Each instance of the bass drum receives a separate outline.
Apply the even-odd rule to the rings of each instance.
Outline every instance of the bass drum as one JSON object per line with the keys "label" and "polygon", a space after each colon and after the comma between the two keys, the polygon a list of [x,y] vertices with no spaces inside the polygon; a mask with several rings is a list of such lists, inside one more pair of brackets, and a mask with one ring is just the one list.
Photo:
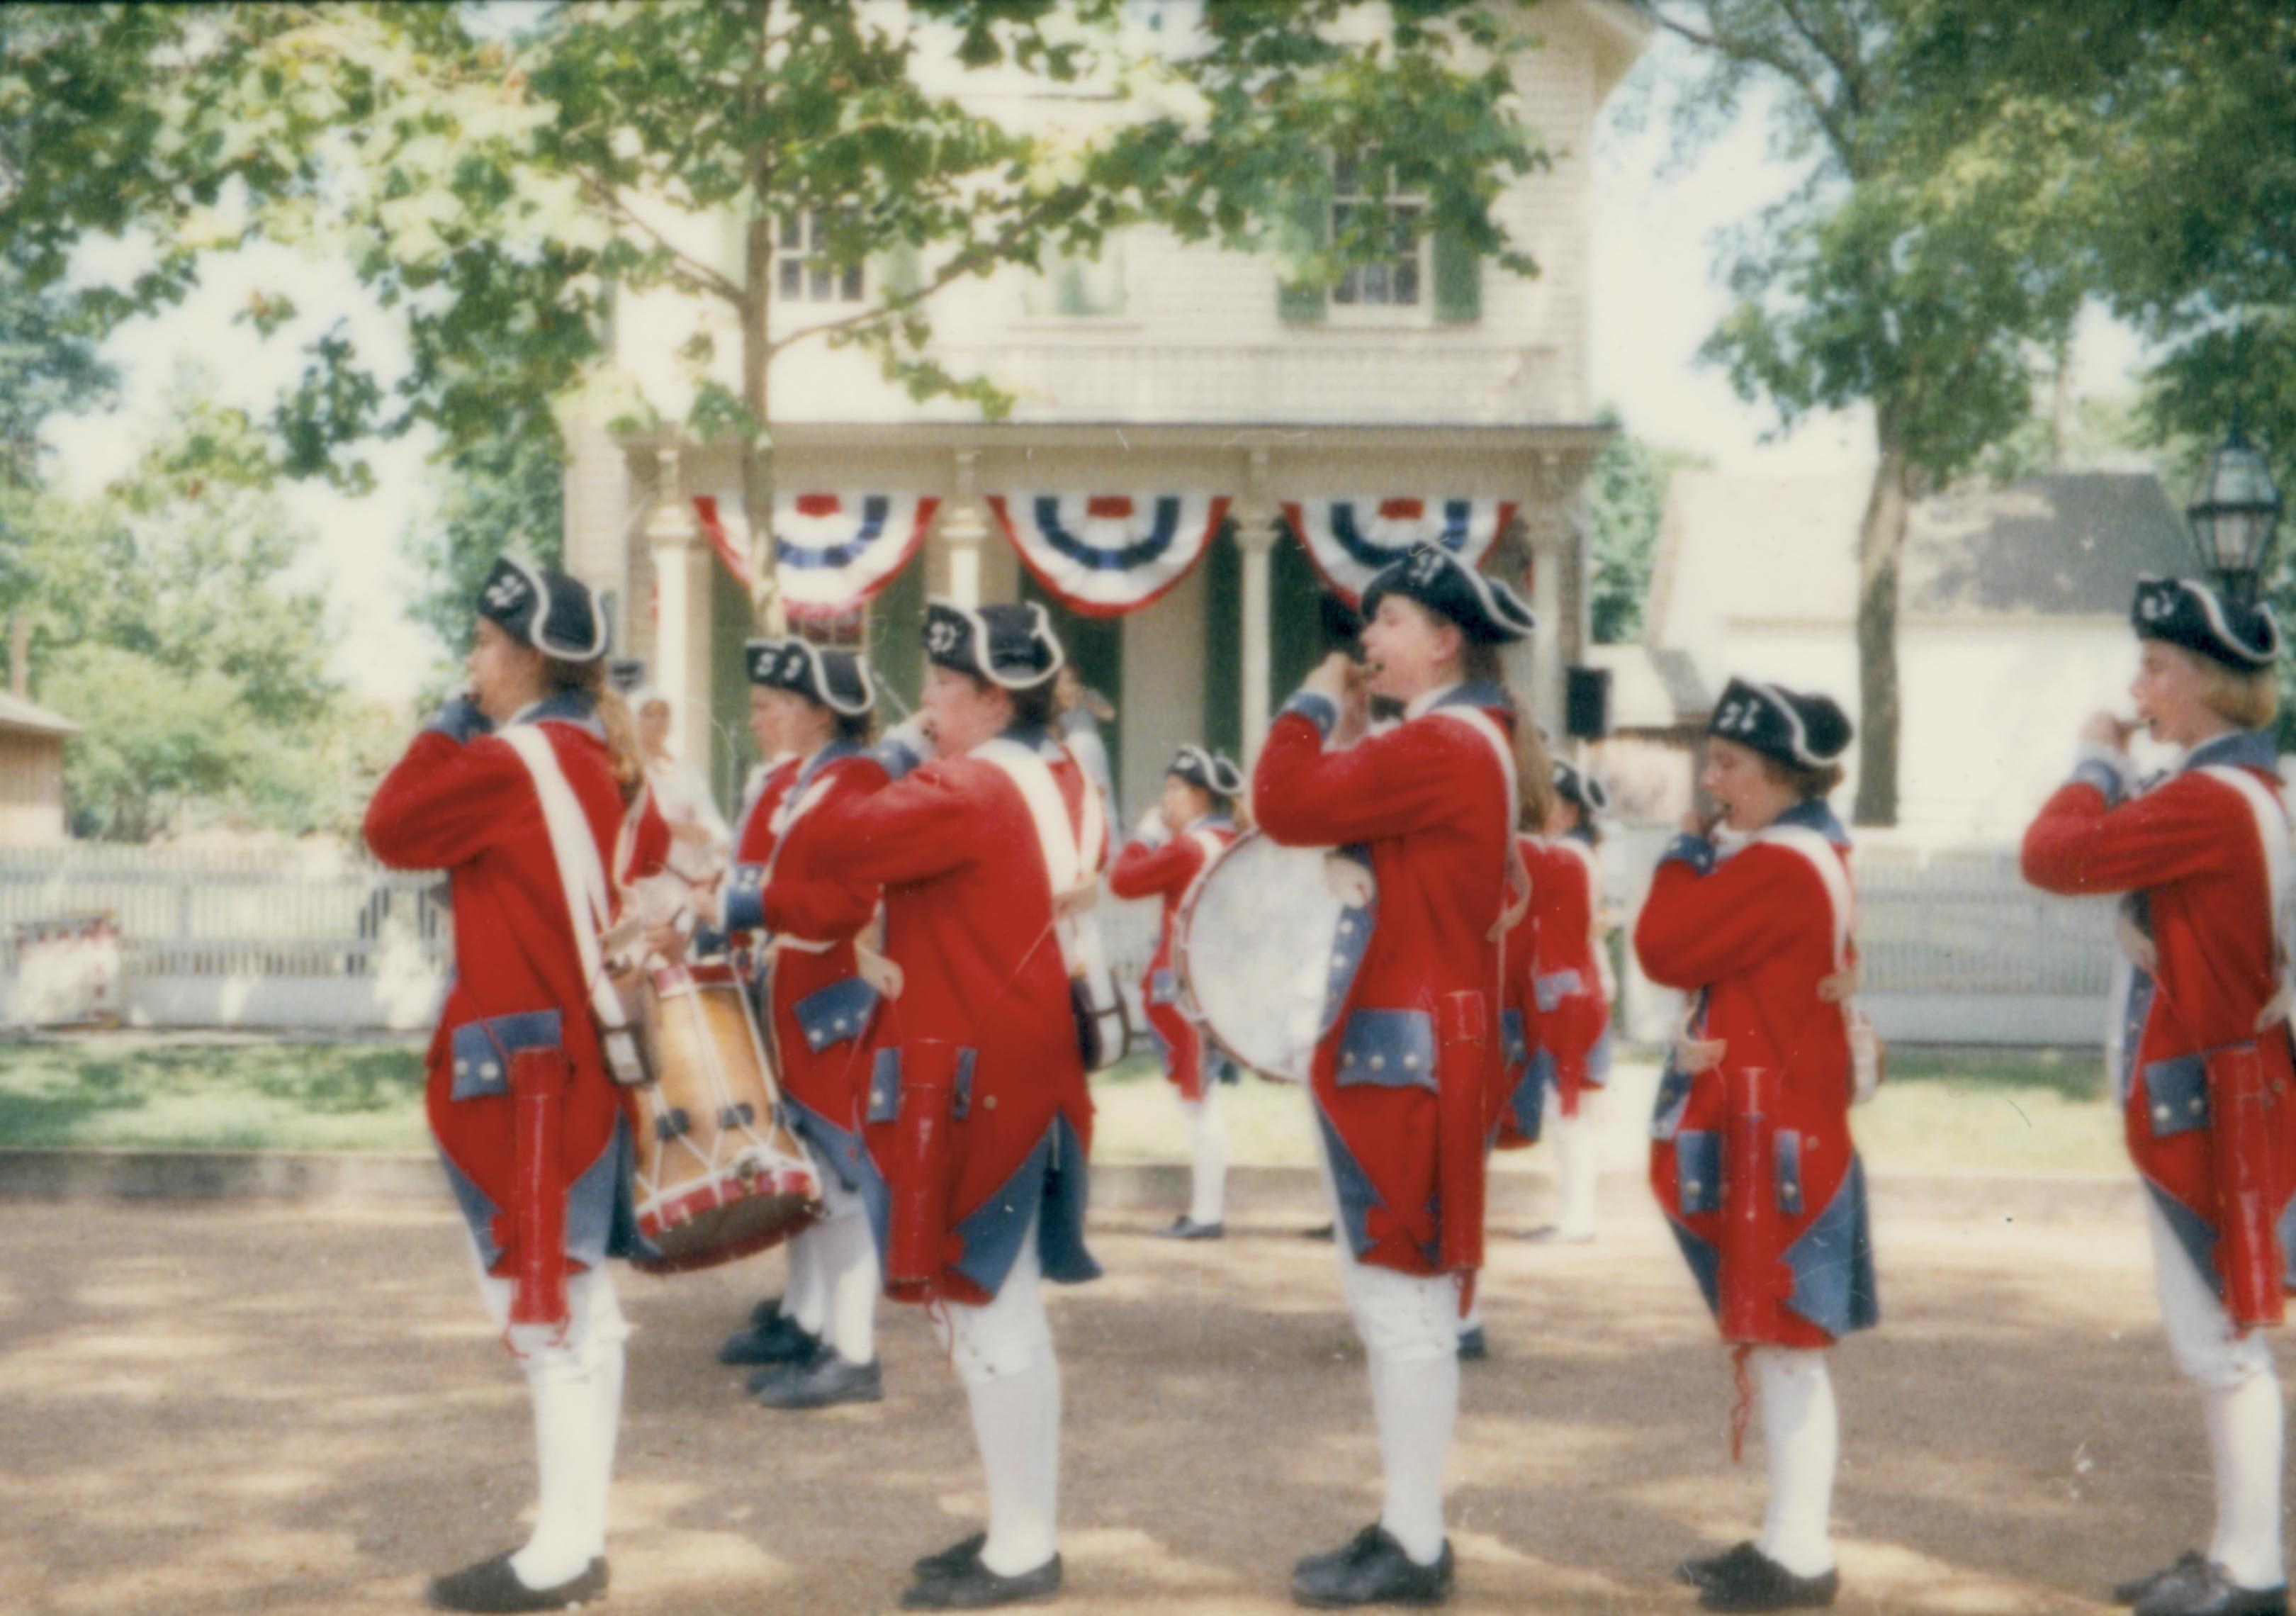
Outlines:
{"label": "bass drum", "polygon": [[1324,849],[1284,847],[1253,831],[1240,837],[1208,866],[1177,911],[1175,953],[1189,1012],[1227,1055],[1268,1079],[1305,1083],[1323,1026],[1336,961],[1358,959],[1371,921],[1374,883],[1366,866]]}
{"label": "bass drum", "polygon": [[650,972],[639,990],[640,1021],[653,1079],[634,1090],[639,1115],[636,1221],[660,1255],[633,1261],[645,1272],[667,1274],[716,1266],[772,1247],[809,1223],[820,1210],[819,1175],[802,1146],[779,1120],[778,1093],[747,997],[729,962],[709,961]]}

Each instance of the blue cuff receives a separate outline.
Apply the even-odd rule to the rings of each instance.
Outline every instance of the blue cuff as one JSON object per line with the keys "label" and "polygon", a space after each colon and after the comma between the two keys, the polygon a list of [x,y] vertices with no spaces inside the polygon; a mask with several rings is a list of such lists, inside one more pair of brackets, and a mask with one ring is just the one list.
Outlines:
{"label": "blue cuff", "polygon": [[425,733],[434,732],[446,734],[458,744],[466,744],[474,738],[492,733],[495,725],[467,695],[457,695],[448,700],[425,727]]}
{"label": "blue cuff", "polygon": [[765,864],[734,864],[727,875],[721,915],[726,931],[765,930],[762,899],[768,868]]}
{"label": "blue cuff", "polygon": [[703,921],[696,924],[689,940],[689,956],[697,958],[717,957],[728,952],[728,936]]}
{"label": "blue cuff", "polygon": [[1681,832],[1669,843],[1659,862],[1661,867],[1671,861],[1689,864],[1696,873],[1702,875],[1711,872],[1716,860],[1716,849],[1710,840]]}
{"label": "blue cuff", "polygon": [[2085,759],[2077,764],[2070,777],[2072,783],[2089,784],[2098,790],[2108,808],[2118,806],[2125,795],[2124,783],[2120,772],[2100,759]]}
{"label": "blue cuff", "polygon": [[1321,737],[1327,741],[1337,725],[1340,717],[1337,703],[1319,693],[1302,690],[1293,694],[1283,705],[1278,716],[1295,713],[1307,718],[1316,726]]}
{"label": "blue cuff", "polygon": [[887,737],[871,749],[868,755],[883,767],[891,781],[898,781],[927,761],[925,757],[904,738]]}

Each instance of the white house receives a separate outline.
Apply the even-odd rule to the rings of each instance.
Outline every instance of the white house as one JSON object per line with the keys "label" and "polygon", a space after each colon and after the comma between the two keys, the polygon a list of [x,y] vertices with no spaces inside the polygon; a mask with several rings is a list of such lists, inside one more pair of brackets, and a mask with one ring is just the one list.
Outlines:
{"label": "white house", "polygon": [[[2013,840],[2068,768],[2078,724],[2102,705],[2124,710],[2136,655],[2127,613],[2139,574],[2191,572],[2195,562],[2185,524],[2151,474],[2085,473],[2036,477],[1996,489],[1967,488],[1927,498],[1912,512],[1901,570],[1898,642],[1901,693],[1900,824],[1915,835],[1942,841]],[[1689,656],[1710,693],[1737,673],[1830,693],[1857,718],[1856,547],[1868,488],[1864,479],[1771,479],[1681,472],[1671,481],[1644,620],[1650,647]]]}
{"label": "white house", "polygon": [[[951,286],[931,304],[939,356],[953,368],[993,378],[1019,400],[1008,421],[985,423],[968,405],[913,403],[860,355],[808,342],[785,353],[772,371],[778,541],[798,537],[833,559],[870,533],[919,538],[912,559],[897,541],[859,568],[898,562],[862,618],[808,628],[864,640],[896,689],[914,692],[920,673],[915,629],[927,593],[978,600],[1052,598],[1074,660],[1120,709],[1111,747],[1128,816],[1149,800],[1176,743],[1205,739],[1242,756],[1281,698],[1328,646],[1323,585],[1298,532],[1330,548],[1346,537],[1396,544],[1448,529],[1529,582],[1543,629],[1516,670],[1549,727],[1560,726],[1562,671],[1584,652],[1583,540],[1570,513],[1604,433],[1587,398],[1587,185],[1597,109],[1648,41],[1649,19],[1620,0],[1540,0],[1518,13],[1541,43],[1513,59],[1525,112],[1556,159],[1501,197],[1496,210],[1543,272],[1526,281],[1427,242],[1316,297],[1282,286],[1276,263],[1135,228],[1094,261]],[[734,451],[659,437],[616,439],[596,426],[581,431],[567,492],[569,566],[614,594],[617,638],[676,699],[686,755],[710,752],[723,786],[742,760],[740,641],[750,631],[749,599],[717,557],[712,524],[740,551],[738,469]],[[616,315],[616,356],[666,420],[681,420],[691,384],[676,355],[701,327],[715,333],[719,380],[733,387],[736,335],[716,312],[664,295],[626,299]],[[1015,551],[1078,539],[1170,545],[1171,576],[1153,599],[1070,611]],[[783,220],[775,332],[850,314],[898,262],[838,277],[808,266],[808,222]],[[1034,85],[957,80],[976,108],[1020,127],[1086,129],[1114,103]],[[692,219],[664,219],[692,253],[727,250]],[[1331,206],[1365,206],[1341,163]]]}

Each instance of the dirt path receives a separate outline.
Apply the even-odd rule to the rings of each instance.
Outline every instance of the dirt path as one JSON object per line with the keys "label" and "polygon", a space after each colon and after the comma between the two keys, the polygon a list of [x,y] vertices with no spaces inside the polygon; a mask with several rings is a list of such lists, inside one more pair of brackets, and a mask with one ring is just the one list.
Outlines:
{"label": "dirt path", "polygon": [[[110,1616],[414,1610],[424,1576],[511,1545],[532,1488],[524,1387],[480,1320],[457,1225],[446,1213],[12,1205],[0,1250],[0,1609]],[[2170,1376],[2134,1217],[2005,1220],[1931,1196],[1912,1211],[1882,1207],[1883,1330],[1836,1355],[1846,1446],[1837,1510],[1847,1609],[1955,1612],[2090,1611],[2112,1577],[2161,1563],[2207,1530],[2207,1480],[2197,1402]],[[1095,1245],[1111,1277],[1054,1299],[1068,1399],[1065,1606],[1079,1612],[1279,1612],[1292,1557],[1335,1543],[1376,1513],[1375,1456],[1362,1367],[1324,1247],[1296,1237],[1313,1209],[1254,1217],[1221,1245],[1177,1246],[1146,1237],[1147,1214],[1101,1219]],[[1725,1450],[1730,1373],[1657,1216],[1620,1184],[1601,1244],[1559,1251],[1498,1238],[1486,1295],[1495,1358],[1469,1367],[1452,1494],[1462,1611],[1676,1612],[1692,1608],[1666,1570],[1686,1546],[1742,1537],[1759,1519],[1759,1453],[1734,1472]],[[781,1266],[770,1259],[673,1281],[625,1280],[636,1335],[614,1511],[612,1610],[627,1612],[858,1612],[892,1608],[908,1558],[971,1530],[982,1505],[961,1395],[913,1310],[885,1325],[886,1403],[798,1417],[751,1407],[713,1349]]]}

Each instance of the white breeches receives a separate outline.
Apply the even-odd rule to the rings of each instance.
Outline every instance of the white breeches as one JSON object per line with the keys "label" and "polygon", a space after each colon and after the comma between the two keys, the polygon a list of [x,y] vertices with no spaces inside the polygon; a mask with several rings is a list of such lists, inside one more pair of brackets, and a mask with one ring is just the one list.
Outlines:
{"label": "white breeches", "polygon": [[609,1273],[601,1267],[569,1276],[570,1319],[562,1333],[526,1326],[508,1331],[513,1284],[480,1268],[481,1300],[496,1328],[508,1332],[529,1389],[535,1416],[539,1496],[534,1534],[511,1562],[521,1580],[534,1588],[553,1587],[578,1575],[604,1551],[608,1494],[615,1455],[625,1370],[625,1345],[630,1333]]}
{"label": "white breeches", "polygon": [[1012,1270],[994,1299],[981,1307],[949,1302],[945,1310],[944,1342],[967,1397],[988,1492],[989,1522],[981,1560],[999,1575],[1019,1575],[1043,1564],[1056,1553],[1062,1396],[1061,1376],[1042,1294],[1036,1218],[1032,1215]]}
{"label": "white breeches", "polygon": [[1429,1565],[1439,1558],[1445,1539],[1444,1478],[1459,1404],[1459,1285],[1449,1276],[1421,1276],[1359,1262],[1354,1256],[1318,1123],[1318,1158],[1336,1226],[1334,1245],[1343,1292],[1365,1350],[1385,1487],[1381,1522],[1415,1563]]}
{"label": "white breeches", "polygon": [[878,1256],[865,1203],[857,1192],[846,1189],[830,1167],[817,1162],[824,1208],[821,1218],[789,1242],[790,1276],[786,1304],[800,1327],[824,1341],[849,1363],[865,1364],[875,1360],[874,1318],[881,1282]]}
{"label": "white breeches", "polygon": [[2276,1587],[2285,1580],[2281,1526],[2285,1415],[2283,1392],[2265,1332],[2236,1333],[2212,1285],[2194,1265],[2149,1191],[2145,1200],[2162,1320],[2171,1353],[2181,1372],[2201,1388],[2216,1493],[2217,1523],[2209,1554],[2239,1587],[2253,1588]]}

